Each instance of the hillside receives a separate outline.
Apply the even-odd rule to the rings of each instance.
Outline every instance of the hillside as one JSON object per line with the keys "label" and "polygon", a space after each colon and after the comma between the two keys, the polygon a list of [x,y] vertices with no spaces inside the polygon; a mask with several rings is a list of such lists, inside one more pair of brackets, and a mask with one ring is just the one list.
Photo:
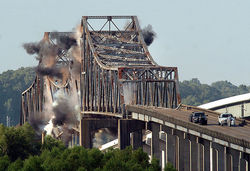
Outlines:
{"label": "hillside", "polygon": [[[0,123],[6,124],[6,115],[10,116],[11,119],[10,124],[15,125],[19,123],[20,110],[21,94],[24,90],[28,88],[34,80],[35,76],[35,72],[34,68],[30,67],[23,68],[23,67],[17,70],[9,70],[0,74]],[[196,77],[194,79],[187,81],[180,82],[180,91],[183,104],[193,105],[195,106],[216,100],[232,96],[246,93],[250,92],[250,86],[240,85],[241,86],[236,86],[231,83],[227,81],[219,81],[215,82],[210,85],[206,84],[202,84]]]}
{"label": "hillside", "polygon": [[21,98],[21,94],[26,88],[30,86],[35,77],[35,75],[34,68],[30,67],[23,68],[23,67],[17,70],[9,70],[0,74],[0,123],[2,123],[6,124],[6,116],[8,115],[10,118],[10,123],[11,125],[15,125],[19,123],[20,106]]}

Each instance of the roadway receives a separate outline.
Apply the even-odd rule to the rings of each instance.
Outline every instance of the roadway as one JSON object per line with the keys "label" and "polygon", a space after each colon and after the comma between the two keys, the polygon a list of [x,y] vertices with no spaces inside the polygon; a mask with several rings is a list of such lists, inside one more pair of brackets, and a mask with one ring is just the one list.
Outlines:
{"label": "roadway", "polygon": [[[236,122],[236,126],[222,126],[218,125],[218,117],[219,113],[194,107],[189,107],[189,108],[185,106],[180,107],[177,109],[173,109],[157,107],[141,106],[130,106],[130,105],[126,108],[131,112],[144,113],[153,114],[152,116],[159,119],[166,120],[163,118],[174,118],[174,120],[185,122],[189,125],[197,127],[199,131],[199,129],[206,128],[206,130],[220,134],[220,136],[226,135],[230,137],[236,138],[240,140],[244,140],[248,142],[250,142],[250,124],[242,126],[238,125],[243,121],[237,119]],[[203,111],[207,116],[208,120],[208,124],[206,125],[202,125],[189,122],[189,118],[190,114],[194,111]]]}

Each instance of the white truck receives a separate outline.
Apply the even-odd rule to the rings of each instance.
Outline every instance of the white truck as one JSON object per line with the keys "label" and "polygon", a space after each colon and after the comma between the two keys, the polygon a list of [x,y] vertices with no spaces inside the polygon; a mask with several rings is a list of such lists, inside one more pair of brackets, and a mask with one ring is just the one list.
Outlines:
{"label": "white truck", "polygon": [[226,125],[231,126],[235,126],[235,118],[232,114],[228,113],[222,113],[224,114],[220,114],[220,116],[218,118],[218,125],[223,125],[221,126]]}

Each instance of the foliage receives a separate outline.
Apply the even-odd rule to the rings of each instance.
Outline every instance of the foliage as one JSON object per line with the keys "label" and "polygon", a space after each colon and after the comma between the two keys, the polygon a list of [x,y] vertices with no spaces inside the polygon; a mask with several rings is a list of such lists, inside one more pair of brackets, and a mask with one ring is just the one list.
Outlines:
{"label": "foliage", "polygon": [[0,159],[0,170],[2,171],[7,170],[10,163],[9,157],[6,155],[5,156],[1,156]]}
{"label": "foliage", "polygon": [[164,167],[164,171],[177,171],[172,164],[168,162],[165,168]]}
{"label": "foliage", "polygon": [[42,145],[42,150],[47,150],[51,151],[53,147],[58,147],[60,149],[64,150],[66,148],[62,141],[59,141],[55,139],[50,136],[46,136],[45,139],[44,143]]}
{"label": "foliage", "polygon": [[199,80],[196,78],[191,79],[193,80],[180,82],[180,92],[182,100],[182,103],[185,104],[196,106],[206,103],[210,102],[224,98],[242,94],[250,92],[250,86],[241,85],[238,87],[227,81],[220,81],[212,83],[211,86],[210,86],[206,84],[201,84]]}
{"label": "foliage", "polygon": [[0,127],[0,170],[16,171],[15,170],[31,171],[35,170],[40,171],[60,171],[64,170],[77,171],[115,171],[119,170],[124,171],[130,170],[135,171],[142,171],[146,170],[151,171],[159,171],[160,169],[159,160],[154,158],[150,164],[148,155],[140,148],[137,150],[132,150],[132,147],[128,147],[123,150],[115,149],[111,149],[106,152],[102,152],[98,149],[94,148],[92,149],[88,149],[78,146],[71,148],[66,148],[62,142],[54,139],[49,136],[46,137],[43,145],[40,144],[40,140],[37,139],[34,129],[27,123],[22,126],[12,127],[6,127],[1,124]]}
{"label": "foliage", "polygon": [[11,119],[11,125],[17,125],[19,122],[21,95],[22,92],[29,87],[34,80],[35,76],[35,72],[34,68],[30,67],[23,68],[23,67],[19,69],[14,71],[15,70],[9,70],[0,74],[0,97],[1,95],[0,102],[0,123],[2,123],[6,124],[6,116],[9,116]]}
{"label": "foliage", "polygon": [[6,127],[2,125],[0,125],[0,156],[4,156],[7,155],[11,161],[15,161],[18,158],[24,159],[28,157],[29,155],[38,154],[40,149],[40,145],[35,138],[35,133],[31,126],[27,123],[22,126],[16,127]]}

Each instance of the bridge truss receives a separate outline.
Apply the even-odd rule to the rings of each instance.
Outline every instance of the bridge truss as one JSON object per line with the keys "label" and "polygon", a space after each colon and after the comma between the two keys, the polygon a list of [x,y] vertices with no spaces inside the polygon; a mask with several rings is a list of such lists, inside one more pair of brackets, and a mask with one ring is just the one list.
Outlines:
{"label": "bridge truss", "polygon": [[[175,108],[180,104],[180,97],[178,87],[178,75],[176,67],[163,67],[158,65],[151,56],[144,41],[140,27],[136,16],[107,16],[101,17],[91,16],[82,18],[83,33],[82,38],[82,60],[81,93],[82,109],[83,113],[91,113],[120,114],[122,113],[124,104],[129,104],[148,105]],[[100,28],[96,28],[90,23],[94,21],[103,22]],[[120,27],[116,22],[120,23],[125,20],[126,24],[125,26]]]}
{"label": "bridge truss", "polygon": [[[27,122],[35,115],[43,115],[45,109],[45,103],[54,103],[54,94],[61,89],[69,94],[73,92],[77,92],[77,101],[79,101],[81,112],[81,116],[91,114],[127,118],[125,104],[136,105],[134,104],[143,105],[156,106],[170,108],[176,108],[181,102],[178,83],[178,72],[176,67],[166,67],[160,66],[154,61],[149,52],[136,16],[84,16],[81,21],[79,46],[80,50],[80,69],[77,75],[73,77],[71,74],[67,74],[66,78],[60,81],[54,77],[37,75],[35,81],[27,90],[22,93],[21,108],[20,124]],[[72,60],[69,53],[70,49],[63,49],[56,55],[56,64],[53,66],[64,65],[70,69],[71,68]],[[50,33],[46,33],[42,41],[46,41],[50,44],[56,44]],[[67,33],[61,32],[60,34],[68,34],[69,36],[74,33]]]}

